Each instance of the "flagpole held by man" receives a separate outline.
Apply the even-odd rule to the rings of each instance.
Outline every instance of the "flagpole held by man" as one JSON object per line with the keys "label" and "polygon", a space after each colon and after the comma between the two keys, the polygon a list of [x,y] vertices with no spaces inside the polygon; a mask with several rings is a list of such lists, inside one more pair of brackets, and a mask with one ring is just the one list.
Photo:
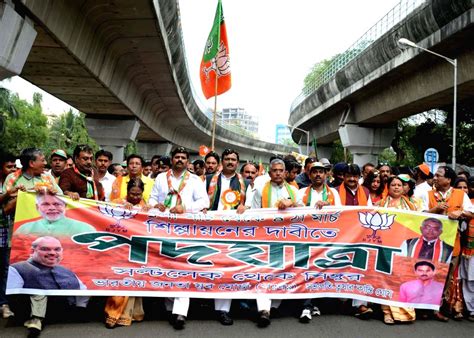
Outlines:
{"label": "flagpole held by man", "polygon": [[209,34],[204,51],[200,67],[200,73],[201,85],[204,95],[208,100],[211,96],[215,98],[213,116],[212,139],[211,150],[214,150],[217,107],[217,96],[224,93],[230,89],[231,85],[231,78],[229,52],[226,29],[223,13],[221,0],[219,0],[217,7],[213,25]]}

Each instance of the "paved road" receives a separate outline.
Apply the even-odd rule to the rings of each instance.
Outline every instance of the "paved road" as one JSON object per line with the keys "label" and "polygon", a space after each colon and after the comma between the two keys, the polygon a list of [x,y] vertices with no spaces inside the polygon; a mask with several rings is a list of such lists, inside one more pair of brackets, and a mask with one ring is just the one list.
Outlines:
{"label": "paved road", "polygon": [[[257,337],[346,337],[418,337],[422,338],[435,337],[457,337],[461,338],[474,337],[474,323],[466,321],[460,322],[451,321],[447,323],[442,323],[430,320],[420,320],[412,324],[389,326],[384,325],[380,320],[373,319],[368,321],[362,321],[351,316],[337,315],[332,314],[315,318],[310,324],[300,324],[293,316],[286,316],[282,318],[274,319],[269,327],[264,329],[258,329],[253,321],[245,319],[236,319],[234,325],[229,327],[224,327],[207,315],[203,319],[188,320],[186,327],[183,331],[176,331],[164,319],[152,318],[140,323],[135,323],[129,327],[120,327],[108,331],[101,322],[97,321],[86,323],[67,323],[53,324],[46,326],[41,337],[111,337],[115,338],[124,337],[232,337],[244,338]],[[20,326],[9,326],[6,320],[0,320],[0,337],[26,337],[26,329]]]}

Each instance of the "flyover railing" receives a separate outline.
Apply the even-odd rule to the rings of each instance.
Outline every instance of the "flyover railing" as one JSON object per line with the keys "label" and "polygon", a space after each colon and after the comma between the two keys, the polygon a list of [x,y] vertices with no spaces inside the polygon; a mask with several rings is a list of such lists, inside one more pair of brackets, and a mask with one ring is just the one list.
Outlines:
{"label": "flyover railing", "polygon": [[406,17],[418,7],[428,0],[402,0],[393,8],[380,20],[374,25],[363,35],[344,52],[340,54],[312,81],[304,87],[302,91],[292,103],[291,106],[290,111],[292,111],[302,102],[320,87],[331,80],[335,75],[339,71],[347,65],[351,61],[359,55],[371,45],[375,41],[387,32],[394,26]]}

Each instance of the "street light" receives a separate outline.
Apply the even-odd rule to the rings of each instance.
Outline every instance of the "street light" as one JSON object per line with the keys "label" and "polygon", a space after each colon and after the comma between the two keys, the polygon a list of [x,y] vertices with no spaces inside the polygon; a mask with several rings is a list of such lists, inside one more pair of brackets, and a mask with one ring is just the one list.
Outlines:
{"label": "street light", "polygon": [[454,88],[453,111],[453,134],[452,157],[452,166],[455,171],[456,167],[456,135],[457,113],[457,59],[452,59],[445,56],[432,51],[428,49],[424,48],[405,38],[398,39],[398,44],[420,49],[443,59],[450,63],[454,68]]}
{"label": "street light", "polygon": [[309,131],[305,130],[302,129],[291,125],[286,125],[291,128],[292,128],[291,133],[296,129],[297,130],[304,132],[306,135],[307,140],[306,153],[308,157],[309,155],[309,133],[310,135]]}

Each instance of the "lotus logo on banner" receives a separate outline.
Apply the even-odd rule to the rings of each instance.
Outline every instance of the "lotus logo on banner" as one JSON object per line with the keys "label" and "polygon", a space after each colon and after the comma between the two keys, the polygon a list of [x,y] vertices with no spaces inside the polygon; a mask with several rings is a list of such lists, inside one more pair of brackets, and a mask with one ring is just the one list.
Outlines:
{"label": "lotus logo on banner", "polygon": [[360,224],[364,227],[370,229],[374,232],[370,235],[366,237],[374,241],[379,241],[380,237],[376,235],[377,231],[382,230],[389,230],[394,221],[395,215],[388,215],[385,213],[382,214],[378,212],[373,213],[367,212],[358,212]]}

